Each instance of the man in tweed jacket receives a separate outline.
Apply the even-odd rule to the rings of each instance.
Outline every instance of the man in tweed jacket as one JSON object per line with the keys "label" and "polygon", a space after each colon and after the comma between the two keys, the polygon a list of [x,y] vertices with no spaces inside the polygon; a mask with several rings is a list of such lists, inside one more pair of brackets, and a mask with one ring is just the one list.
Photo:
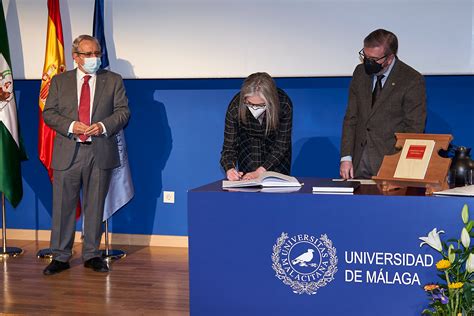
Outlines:
{"label": "man in tweed jacket", "polygon": [[397,37],[391,32],[379,28],[364,39],[364,47],[360,53],[363,63],[357,66],[354,72],[349,91],[349,99],[343,125],[341,148],[341,155],[340,174],[342,178],[370,178],[378,172],[384,156],[395,153],[395,133],[422,133],[425,127],[426,115],[426,101],[425,84],[423,76],[411,67],[399,60],[397,56],[398,42]]}

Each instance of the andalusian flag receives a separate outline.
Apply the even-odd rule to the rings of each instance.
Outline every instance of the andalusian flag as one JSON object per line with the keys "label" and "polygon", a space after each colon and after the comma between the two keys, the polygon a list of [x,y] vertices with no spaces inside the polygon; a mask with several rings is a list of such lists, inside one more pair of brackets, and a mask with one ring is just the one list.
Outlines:
{"label": "andalusian flag", "polygon": [[9,49],[8,38],[2,2],[0,0],[0,11],[1,15],[0,22],[0,192],[3,192],[14,208],[16,207],[22,198],[23,193],[20,160],[26,160],[26,156],[20,135],[17,117],[17,112],[16,103],[14,95],[13,82]]}
{"label": "andalusian flag", "polygon": [[47,31],[46,50],[39,101],[40,114],[39,121],[39,157],[44,166],[47,168],[50,179],[52,180],[53,174],[51,167],[53,144],[55,136],[55,131],[45,124],[43,118],[42,114],[48,94],[52,77],[65,71],[64,45],[60,12],[59,0],[48,0],[48,16]]}

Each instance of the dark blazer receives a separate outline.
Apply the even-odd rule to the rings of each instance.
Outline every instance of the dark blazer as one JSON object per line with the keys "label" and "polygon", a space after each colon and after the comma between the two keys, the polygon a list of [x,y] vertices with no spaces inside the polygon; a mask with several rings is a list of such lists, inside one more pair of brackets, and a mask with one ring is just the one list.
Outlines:
{"label": "dark blazer", "polygon": [[[121,130],[128,121],[130,114],[122,78],[118,74],[100,69],[97,73],[91,120],[91,123],[102,122],[106,129],[107,135],[92,137],[93,152],[100,169],[111,169],[120,165],[119,154],[115,134]],[[76,70],[71,70],[53,77],[43,113],[44,122],[57,132],[54,142],[52,162],[52,168],[56,170],[66,170],[72,163],[76,147],[75,136],[68,133],[69,126],[74,121],[78,121],[78,99]]]}
{"label": "dark blazer", "polygon": [[341,157],[351,155],[355,172],[358,168],[364,147],[366,147],[372,170],[378,171],[382,162],[384,155],[396,153],[395,145],[396,141],[394,133],[423,133],[426,119],[426,95],[424,78],[419,72],[397,59],[384,85],[380,96],[372,107],[372,99],[373,77],[366,74],[362,63],[356,67],[350,86],[348,103],[343,125],[341,148]]}

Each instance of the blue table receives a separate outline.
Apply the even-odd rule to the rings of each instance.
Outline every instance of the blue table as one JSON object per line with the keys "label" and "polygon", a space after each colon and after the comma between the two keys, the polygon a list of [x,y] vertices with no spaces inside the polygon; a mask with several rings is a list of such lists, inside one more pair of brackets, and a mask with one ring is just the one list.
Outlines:
{"label": "blue table", "polygon": [[426,197],[416,190],[401,193],[408,195],[383,195],[373,186],[362,186],[356,195],[316,195],[311,192],[313,179],[301,179],[305,184],[300,191],[291,193],[229,192],[222,190],[220,181],[189,191],[188,196],[190,287],[190,303],[191,315],[400,315],[419,315],[428,302],[422,287],[426,283],[438,281],[434,264],[441,258],[430,247],[419,247],[419,236],[425,236],[435,227],[446,231],[442,239],[459,238],[462,226],[461,211],[463,205],[468,204],[474,218],[474,199],[458,197]]}

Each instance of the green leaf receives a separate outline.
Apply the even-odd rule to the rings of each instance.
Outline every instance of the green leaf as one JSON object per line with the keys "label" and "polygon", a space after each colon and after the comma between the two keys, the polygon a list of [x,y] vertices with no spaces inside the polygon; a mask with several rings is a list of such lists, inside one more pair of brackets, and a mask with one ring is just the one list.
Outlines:
{"label": "green leaf", "polygon": [[468,224],[467,222],[466,229],[469,231],[467,232],[471,232],[472,229],[474,225],[474,220],[470,220]]}
{"label": "green leaf", "polygon": [[465,283],[464,284],[463,288],[465,303],[466,301],[467,306],[472,306],[473,302],[472,295],[472,290],[473,288],[471,284],[467,282]]}

